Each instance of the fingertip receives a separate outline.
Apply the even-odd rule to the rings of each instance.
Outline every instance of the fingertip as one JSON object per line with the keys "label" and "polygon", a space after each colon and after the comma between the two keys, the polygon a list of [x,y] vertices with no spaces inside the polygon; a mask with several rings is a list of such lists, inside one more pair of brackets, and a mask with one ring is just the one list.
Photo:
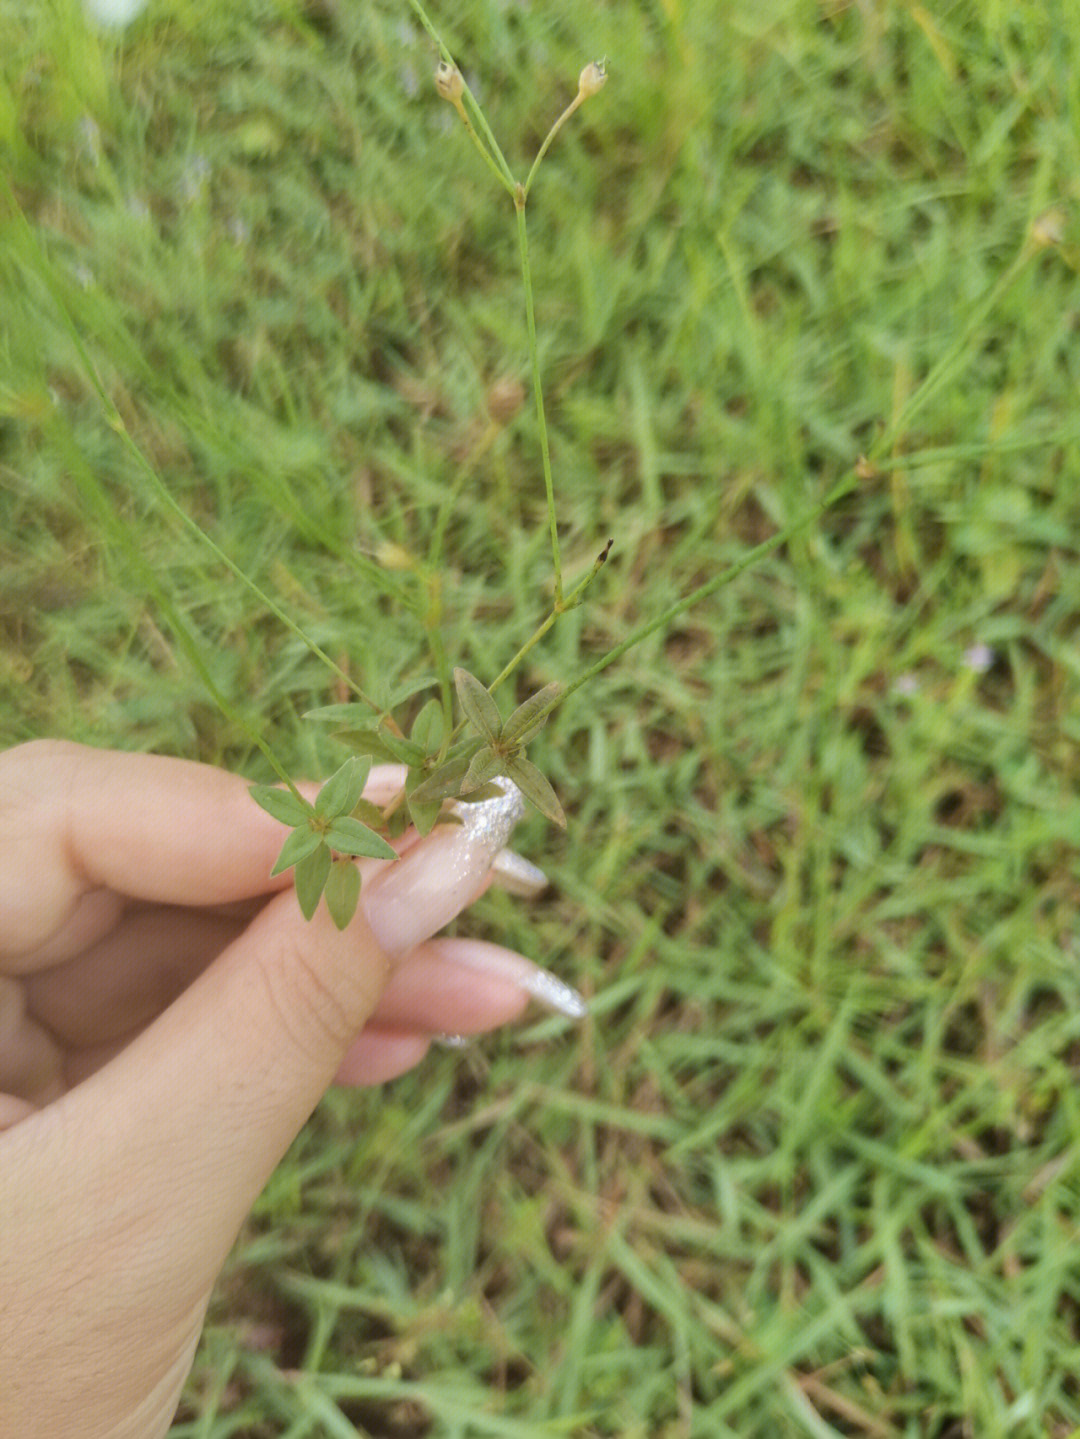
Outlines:
{"label": "fingertip", "polygon": [[424,1059],[431,1045],[431,1036],[370,1025],[350,1046],[334,1078],[334,1084],[347,1087],[364,1087],[378,1085],[398,1077],[414,1068]]}
{"label": "fingertip", "polygon": [[[476,953],[479,941],[434,939],[419,947],[393,970],[376,1010],[377,1023],[428,1032],[484,1033],[519,1019],[529,1004],[529,995],[514,972],[504,973],[481,972],[458,959]],[[500,954],[511,954],[495,946],[484,946]]]}

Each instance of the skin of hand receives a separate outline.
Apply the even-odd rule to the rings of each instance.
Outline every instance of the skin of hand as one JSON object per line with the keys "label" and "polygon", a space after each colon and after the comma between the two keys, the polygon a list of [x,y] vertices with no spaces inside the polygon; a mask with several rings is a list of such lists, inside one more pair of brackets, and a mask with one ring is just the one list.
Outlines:
{"label": "skin of hand", "polygon": [[[363,887],[357,917],[340,933],[321,906],[310,923],[301,916],[288,875],[268,878],[286,830],[252,802],[244,780],[208,766],[154,755],[121,754],[45,739],[0,755],[0,1435],[141,1439],[167,1434],[192,1360],[212,1287],[250,1205],[331,1081],[376,1084],[417,1064],[436,1032],[478,1033],[519,1016],[528,1000],[522,988],[496,970],[525,962],[488,944],[430,937],[488,886],[493,853],[458,825],[403,839],[398,861],[362,861]],[[400,771],[374,769],[365,794],[379,803],[400,785]]]}

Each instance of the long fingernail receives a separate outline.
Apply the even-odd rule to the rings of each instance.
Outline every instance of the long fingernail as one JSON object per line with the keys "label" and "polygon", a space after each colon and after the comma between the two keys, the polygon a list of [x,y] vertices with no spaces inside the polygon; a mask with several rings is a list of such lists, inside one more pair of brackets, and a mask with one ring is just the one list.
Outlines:
{"label": "long fingernail", "polygon": [[496,781],[503,792],[497,798],[457,807],[462,823],[438,828],[395,863],[389,864],[362,892],[367,920],[381,947],[392,956],[405,953],[441,929],[469,903],[479,889],[497,854],[503,850],[525,807],[524,797],[512,782],[504,778]]}
{"label": "long fingernail", "polygon": [[437,942],[445,959],[481,974],[508,980],[547,1008],[572,1020],[580,1020],[588,1014],[588,1004],[581,994],[550,971],[538,967],[522,956],[496,945],[478,941],[446,940]]}
{"label": "long fingernail", "polygon": [[513,850],[503,848],[496,856],[491,867],[495,885],[512,894],[526,898],[535,898],[548,887],[549,880],[544,871]]}

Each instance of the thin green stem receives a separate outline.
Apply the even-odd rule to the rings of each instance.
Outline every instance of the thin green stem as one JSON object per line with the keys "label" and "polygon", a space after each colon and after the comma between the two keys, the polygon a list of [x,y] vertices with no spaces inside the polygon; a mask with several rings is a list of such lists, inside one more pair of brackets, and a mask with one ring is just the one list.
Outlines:
{"label": "thin green stem", "polygon": [[519,649],[492,683],[487,687],[491,693],[508,678],[544,635],[554,626],[561,614],[579,604],[585,591],[595,578],[606,561],[611,548],[610,540],[586,574],[564,600],[561,608],[553,608],[551,612],[527,641]]}
{"label": "thin green stem", "polygon": [[424,597],[422,613],[424,630],[439,686],[445,725],[448,732],[452,724],[452,688],[451,671],[441,630],[442,616],[442,599],[441,576],[437,570],[422,571],[419,577]]}
{"label": "thin green stem", "polygon": [[[734,565],[696,588],[639,628],[588,668],[562,691],[556,703],[560,703],[604,669],[646,638],[667,626],[684,613],[729,583],[751,566],[812,524],[823,514],[857,487],[857,475],[849,474],[835,484],[820,502],[799,519],[749,551]],[[890,448],[914,416],[953,373],[962,359],[971,336],[992,311],[1036,252],[1029,240],[1025,240],[1009,266],[989,288],[971,313],[960,334],[934,365],[889,426],[878,438],[871,451],[871,457]]]}
{"label": "thin green stem", "polygon": [[[512,193],[516,183],[514,178],[482,110],[466,83],[463,92],[476,125],[490,148],[489,163],[494,156],[501,183]],[[411,6],[442,57],[450,67],[458,69],[453,56],[430,20],[419,0],[410,0]]]}
{"label": "thin green stem", "polygon": [[856,487],[858,478],[850,473],[832,487],[823,499],[797,520],[747,552],[740,560],[687,594],[640,627],[581,674],[563,690],[551,708],[560,703],[608,666],[651,635],[671,624],[678,617],[731,582],[755,563],[780,547],[809,526]]}
{"label": "thin green stem", "polygon": [[591,584],[607,561],[613,542],[610,538],[603,551],[598,555],[591,568],[567,597],[564,603],[565,611],[576,607],[582,602],[585,592]]}
{"label": "thin green stem", "polygon": [[494,691],[499,686],[510,676],[526,656],[553,626],[559,617],[559,611],[553,610],[525,643],[515,654],[495,679],[488,687],[489,693]]}
{"label": "thin green stem", "polygon": [[[665,628],[681,615],[731,582],[750,567],[814,523],[823,514],[856,488],[858,482],[856,474],[848,474],[835,484],[818,504],[797,520],[747,552],[740,560],[718,575],[702,584],[641,626],[582,673],[561,692],[551,709],[649,636]],[[917,413],[955,370],[973,333],[992,311],[1035,252],[1026,240],[1011,263],[976,306],[955,341],[934,365],[891,424],[878,438],[870,455],[889,449]]]}
{"label": "thin green stem", "polygon": [[[457,100],[455,107],[469,136],[484,160],[498,181],[512,195],[515,188],[515,182],[508,170],[504,173],[478,135],[462,102]],[[466,86],[462,94],[467,94],[475,111],[481,113],[477,104]]]}
{"label": "thin green stem", "polygon": [[525,294],[528,339],[535,401],[541,448],[553,562],[555,607],[557,613],[563,606],[562,574],[548,436],[540,371],[533,295],[523,193],[515,197],[521,267]]}
{"label": "thin green stem", "polygon": [[524,186],[524,195],[527,200],[530,189],[539,166],[556,135],[565,123],[581,104],[584,96],[579,92],[554,123],[544,140],[535,158]]}

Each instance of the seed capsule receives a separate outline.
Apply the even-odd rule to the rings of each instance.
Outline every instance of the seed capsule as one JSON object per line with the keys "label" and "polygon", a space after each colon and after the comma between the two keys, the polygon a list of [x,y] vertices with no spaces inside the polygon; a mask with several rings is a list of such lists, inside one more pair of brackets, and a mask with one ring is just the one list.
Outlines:
{"label": "seed capsule", "polygon": [[589,63],[579,75],[579,98],[585,99],[600,91],[606,82],[606,59]]}
{"label": "seed capsule", "polygon": [[439,64],[434,77],[436,87],[441,97],[451,102],[459,101],[464,89],[464,80],[459,70],[444,61]]}

